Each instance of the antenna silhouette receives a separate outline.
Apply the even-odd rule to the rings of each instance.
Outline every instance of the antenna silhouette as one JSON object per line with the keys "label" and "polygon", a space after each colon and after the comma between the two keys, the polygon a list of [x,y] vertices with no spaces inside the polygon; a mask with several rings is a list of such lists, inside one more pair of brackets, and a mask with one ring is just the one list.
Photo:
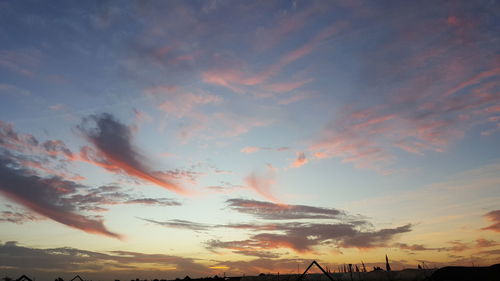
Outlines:
{"label": "antenna silhouette", "polygon": [[70,280],[71,281],[75,281],[73,280],[78,279],[80,281],[85,281],[78,275],[75,276],[75,277]]}
{"label": "antenna silhouette", "polygon": [[336,281],[318,264],[315,260],[311,262],[311,263],[306,269],[303,273],[297,280],[297,281],[301,281],[305,275],[312,266],[313,264],[317,266],[331,281]]}
{"label": "antenna silhouette", "polygon": [[32,279],[23,274],[22,276],[15,280],[18,281],[25,281],[23,280],[29,281],[33,281]]}

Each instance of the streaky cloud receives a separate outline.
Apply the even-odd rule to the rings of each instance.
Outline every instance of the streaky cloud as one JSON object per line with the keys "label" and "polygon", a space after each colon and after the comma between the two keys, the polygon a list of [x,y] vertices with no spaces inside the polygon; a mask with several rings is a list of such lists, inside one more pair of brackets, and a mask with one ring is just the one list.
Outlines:
{"label": "streaky cloud", "polygon": [[496,232],[500,232],[500,210],[496,210],[489,212],[483,216],[486,218],[493,223],[493,224],[486,227],[482,228],[482,230],[490,230]]}
{"label": "streaky cloud", "polygon": [[209,225],[203,224],[185,220],[178,219],[174,219],[166,221],[159,221],[150,219],[140,218],[138,218],[144,221],[163,226],[169,228],[175,228],[192,230],[197,231],[209,230],[212,227]]}
{"label": "streaky cloud", "polygon": [[121,235],[110,231],[105,227],[102,220],[92,219],[75,212],[76,208],[65,199],[66,195],[72,193],[81,186],[73,182],[64,180],[58,177],[42,178],[23,168],[13,161],[7,158],[3,155],[0,155],[0,191],[4,196],[38,214],[42,215],[62,224],[84,231],[88,233],[104,235],[109,237],[121,239]]}
{"label": "streaky cloud", "polygon": [[252,215],[258,217],[259,219],[272,220],[310,219],[339,219],[346,216],[343,211],[331,208],[325,208],[303,205],[293,205],[279,204],[263,201],[258,201],[254,200],[233,198],[226,201],[227,206],[235,211]]}

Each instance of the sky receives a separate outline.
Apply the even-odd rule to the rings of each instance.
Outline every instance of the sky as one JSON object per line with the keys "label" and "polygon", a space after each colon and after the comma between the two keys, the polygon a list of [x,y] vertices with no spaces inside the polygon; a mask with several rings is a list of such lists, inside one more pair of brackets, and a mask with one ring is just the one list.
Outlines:
{"label": "sky", "polygon": [[368,268],[383,265],[387,254],[393,269],[455,265],[491,265],[500,261],[500,1],[211,1],[0,1],[0,276],[19,277],[22,273],[41,281],[79,276],[93,280],[168,279],[219,275],[236,276],[264,273],[298,273],[314,260],[334,271],[342,264],[365,264]]}

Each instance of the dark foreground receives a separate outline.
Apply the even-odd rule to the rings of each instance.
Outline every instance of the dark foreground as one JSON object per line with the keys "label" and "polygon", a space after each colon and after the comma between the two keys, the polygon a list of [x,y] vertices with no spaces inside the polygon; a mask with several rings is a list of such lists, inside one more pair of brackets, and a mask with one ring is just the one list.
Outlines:
{"label": "dark foreground", "polygon": [[[181,279],[176,279],[176,281],[500,281],[500,263],[486,267],[472,267],[450,266],[437,269],[406,269],[398,271],[389,271],[379,270],[368,272],[358,272],[336,273],[322,274],[309,274],[301,276],[296,274],[278,275],[269,274],[267,275],[235,277],[222,277],[192,279],[188,277]],[[14,281],[32,281],[32,279],[23,275]],[[89,281],[82,278],[78,275],[70,281]],[[15,280],[8,278],[4,278],[5,281],[9,280],[13,281]],[[59,278],[54,281],[64,281]],[[158,279],[153,280],[158,281]]]}
{"label": "dark foreground", "polygon": [[[453,266],[436,269],[407,269],[399,271],[379,271],[363,272],[341,273],[329,273],[330,277],[335,281],[423,281],[500,281],[500,264],[496,264],[488,267],[459,267]],[[298,275],[268,275],[264,276],[250,276],[241,278],[241,281],[297,281]],[[308,274],[302,281],[331,281],[325,274]]]}

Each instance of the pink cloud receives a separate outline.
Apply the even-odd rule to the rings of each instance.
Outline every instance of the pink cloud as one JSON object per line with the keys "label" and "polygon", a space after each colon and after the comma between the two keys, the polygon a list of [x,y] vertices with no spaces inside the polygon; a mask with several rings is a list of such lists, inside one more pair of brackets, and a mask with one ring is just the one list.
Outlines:
{"label": "pink cloud", "polygon": [[241,149],[241,152],[249,154],[264,150],[271,151],[278,151],[276,152],[286,151],[290,149],[289,147],[274,147],[276,148],[268,147],[262,147],[248,146]]}
{"label": "pink cloud", "polygon": [[454,25],[454,26],[459,24],[459,19],[455,16],[451,16],[447,18],[447,23],[450,25]]}
{"label": "pink cloud", "polygon": [[482,230],[490,230],[496,232],[500,232],[500,210],[494,210],[484,215],[485,219],[486,218],[493,223],[492,225],[482,228]]}
{"label": "pink cloud", "polygon": [[261,150],[261,148],[252,146],[248,146],[241,149],[241,152],[249,154],[252,153],[259,152],[257,151]]}
{"label": "pink cloud", "polygon": [[252,189],[257,193],[268,200],[272,202],[280,204],[280,202],[272,193],[273,186],[275,185],[275,172],[276,174],[275,168],[270,165],[268,165],[266,169],[265,173],[261,174],[256,172],[253,172],[244,179],[249,188]]}
{"label": "pink cloud", "polygon": [[305,91],[300,91],[302,92],[295,93],[292,95],[288,97],[283,98],[278,101],[278,104],[282,105],[286,105],[300,101],[308,98],[312,96],[313,96],[314,93],[313,92]]}
{"label": "pink cloud", "polygon": [[222,98],[219,96],[208,94],[196,94],[188,92],[186,93],[178,93],[169,97],[169,98],[160,104],[159,107],[161,110],[175,117],[180,118],[193,114],[197,114],[194,111],[196,107],[209,104],[217,104],[222,102]]}
{"label": "pink cloud", "polygon": [[479,83],[484,79],[486,78],[498,76],[500,75],[500,68],[492,68],[494,69],[487,70],[482,72],[467,80],[462,82],[444,93],[444,96],[448,96],[452,95],[465,88]]}
{"label": "pink cloud", "polygon": [[301,46],[293,50],[286,53],[277,59],[275,63],[264,69],[258,72],[252,72],[242,71],[240,66],[231,65],[223,69],[214,69],[208,70],[202,73],[202,80],[206,83],[222,86],[230,89],[237,93],[241,93],[249,92],[262,97],[268,97],[273,95],[266,94],[262,94],[263,91],[281,93],[292,91],[312,81],[312,79],[303,79],[299,81],[273,82],[269,82],[270,79],[280,73],[284,67],[293,62],[300,59],[313,51],[320,43],[336,34],[345,28],[346,23],[336,23],[325,28],[315,35],[307,42]]}
{"label": "pink cloud", "polygon": [[300,81],[296,81],[281,83],[274,83],[267,86],[263,87],[265,90],[278,93],[282,93],[289,92],[303,86],[304,85],[313,81],[315,79],[307,79]]}
{"label": "pink cloud", "polygon": [[20,75],[27,76],[35,76],[35,73],[33,69],[39,65],[41,61],[42,56],[41,52],[35,49],[24,49],[22,50],[0,50],[0,67],[6,68],[10,71]]}
{"label": "pink cloud", "polygon": [[298,9],[295,11],[288,11],[288,13],[281,15],[277,22],[273,22],[273,24],[265,27],[257,29],[255,36],[251,42],[255,47],[259,51],[267,50],[281,43],[303,27],[308,21],[312,17],[318,14],[326,11],[323,5],[318,5],[318,3],[313,3],[313,4],[303,9]]}
{"label": "pink cloud", "polygon": [[[422,155],[427,151],[434,151],[441,152],[446,151],[452,141],[463,138],[467,130],[478,124],[491,123],[497,124],[495,116],[500,98],[495,92],[496,88],[500,85],[499,81],[484,81],[498,74],[498,68],[476,74],[469,74],[472,78],[463,78],[464,74],[453,76],[453,80],[463,80],[457,86],[446,92],[428,90],[422,94],[416,93],[419,89],[422,77],[418,76],[407,80],[405,85],[400,88],[401,92],[388,93],[387,103],[370,106],[360,110],[347,107],[340,111],[335,121],[321,131],[320,137],[313,141],[309,148],[310,152],[317,158],[329,158],[336,157],[341,158],[343,162],[352,162],[356,166],[380,171],[382,172],[395,161],[394,148],[398,148],[411,153]],[[499,129],[493,128],[483,131],[482,135],[489,135],[494,133]],[[454,93],[461,91],[459,95]]]}
{"label": "pink cloud", "polygon": [[302,166],[306,164],[308,161],[304,152],[301,152],[297,154],[297,158],[291,165],[291,167],[297,168]]}

